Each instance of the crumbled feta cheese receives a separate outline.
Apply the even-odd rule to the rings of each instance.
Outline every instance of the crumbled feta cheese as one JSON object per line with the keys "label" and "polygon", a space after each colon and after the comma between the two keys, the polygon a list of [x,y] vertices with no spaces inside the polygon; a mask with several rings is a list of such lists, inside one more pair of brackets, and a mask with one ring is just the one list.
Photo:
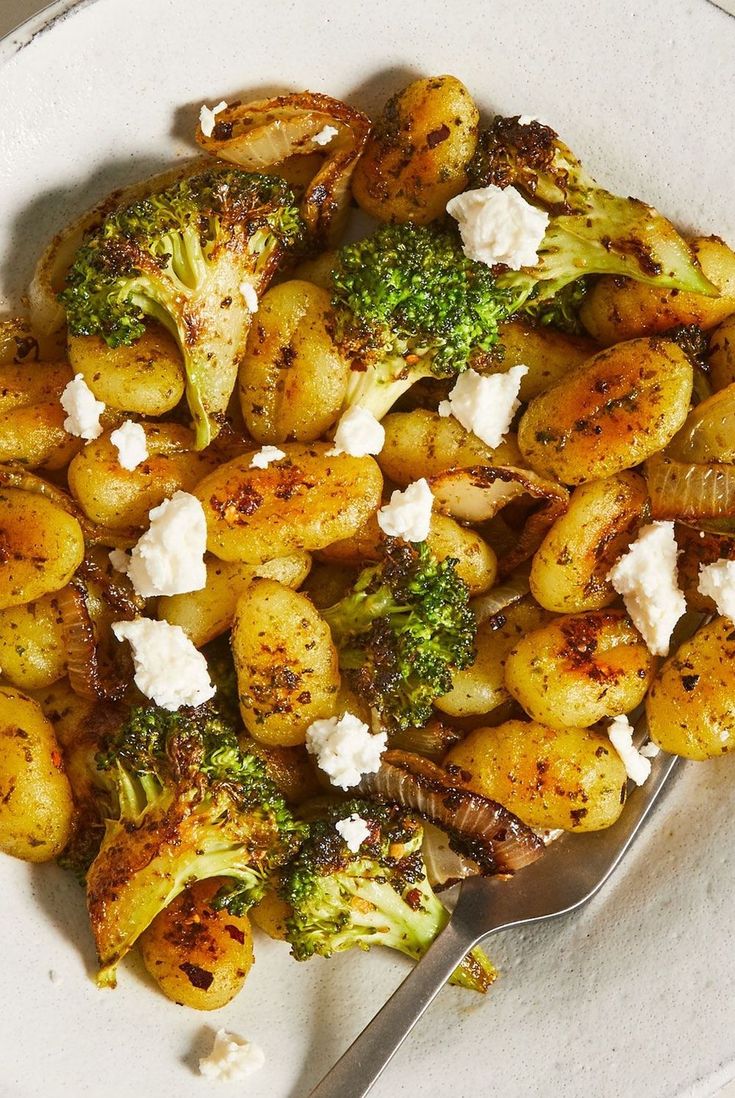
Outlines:
{"label": "crumbled feta cheese", "polygon": [[345,842],[349,850],[353,853],[357,853],[363,842],[370,837],[371,832],[369,826],[363,818],[356,813],[353,814],[335,823],[335,827]]}
{"label": "crumbled feta cheese", "polygon": [[246,307],[251,314],[258,313],[259,301],[258,296],[254,287],[250,283],[244,282],[239,285],[240,292],[245,302]]}
{"label": "crumbled feta cheese", "polygon": [[286,457],[285,452],[274,446],[270,445],[265,445],[258,451],[253,456],[250,463],[250,468],[264,469],[268,468],[271,463],[277,461]]}
{"label": "crumbled feta cheese", "polygon": [[511,186],[503,188],[492,185],[484,188],[467,191],[450,200],[446,208],[448,213],[458,221],[464,252],[470,259],[489,265],[504,264],[513,270],[536,265],[538,258],[537,252],[543,240],[549,220],[548,214],[530,204]]}
{"label": "crumbled feta cheese", "polygon": [[453,416],[467,430],[472,432],[490,447],[498,447],[509,429],[514,415],[520,405],[518,394],[523,376],[528,373],[528,366],[519,364],[504,373],[485,376],[470,368],[460,373],[448,399],[438,405],[439,416]]}
{"label": "crumbled feta cheese", "polygon": [[112,631],[119,641],[127,640],[131,646],[135,673],[134,682],[142,693],[164,709],[174,711],[183,706],[199,706],[214,696],[215,689],[210,680],[206,659],[197,649],[181,627],[141,617],[133,620],[116,622],[112,626]]}
{"label": "crumbled feta cheese", "polygon": [[525,115],[521,115],[518,119],[518,124],[522,126],[527,126],[534,122],[539,122],[539,119],[534,116]]}
{"label": "crumbled feta cheese", "polygon": [[382,425],[369,410],[356,405],[347,410],[340,419],[335,432],[333,449],[327,451],[329,455],[347,454],[351,456],[360,457],[380,453],[385,443],[385,430]]}
{"label": "crumbled feta cheese", "polygon": [[115,549],[109,552],[108,557],[114,569],[126,575],[130,561],[130,555],[123,550]]}
{"label": "crumbled feta cheese", "polygon": [[150,526],[133,548],[130,558],[124,562],[120,551],[115,551],[115,560],[110,553],[110,560],[118,570],[126,572],[138,594],[143,597],[182,594],[200,590],[206,585],[206,566],[204,560],[207,536],[206,521],[201,502],[189,493],[179,491],[149,512]]}
{"label": "crumbled feta cheese", "polygon": [[672,522],[659,521],[643,527],[629,549],[617,562],[609,573],[608,578],[617,592],[623,596],[626,609],[649,649],[655,655],[667,655],[672,632],[678,620],[686,612],[686,600],[677,583],[677,559],[678,551]]}
{"label": "crumbled feta cheese", "polygon": [[72,381],[68,382],[61,395],[60,402],[67,415],[63,424],[64,430],[73,435],[89,441],[97,438],[103,433],[100,418],[106,407],[104,403],[96,399],[81,373],[77,373]]}
{"label": "crumbled feta cheese", "polygon": [[227,108],[228,104],[223,100],[210,109],[206,104],[201,106],[199,116],[200,128],[205,137],[211,137],[213,133],[216,121],[216,115]]}
{"label": "crumbled feta cheese", "polygon": [[265,1054],[259,1046],[235,1034],[230,1033],[223,1029],[219,1029],[216,1034],[212,1050],[208,1056],[199,1060],[199,1072],[207,1078],[222,1081],[240,1081],[260,1070],[265,1062]]}
{"label": "crumbled feta cheese", "polygon": [[325,125],[323,129],[317,134],[312,139],[314,143],[320,146],[327,146],[339,132],[337,128],[330,125]]}
{"label": "crumbled feta cheese", "polygon": [[608,735],[611,742],[624,764],[628,777],[638,786],[643,785],[650,775],[651,769],[650,759],[642,756],[632,743],[633,729],[625,715],[620,715],[613,718],[608,727]]}
{"label": "crumbled feta cheese", "polygon": [[315,755],[318,765],[330,779],[332,785],[345,790],[358,785],[363,775],[378,772],[380,759],[387,746],[387,732],[373,734],[365,723],[348,711],[340,717],[333,717],[314,721],[306,731],[306,746],[309,753]]}
{"label": "crumbled feta cheese", "polygon": [[424,477],[410,484],[404,491],[394,490],[389,503],[380,508],[377,515],[377,521],[382,531],[389,536],[402,538],[408,541],[417,542],[425,540],[428,535],[434,498],[429,485]]}
{"label": "crumbled feta cheese", "polygon": [[719,614],[728,618],[735,624],[735,560],[720,559],[715,562],[701,567],[699,573],[698,592],[703,595],[712,599],[715,603]]}
{"label": "crumbled feta cheese", "polygon": [[122,468],[132,471],[149,457],[147,441],[144,429],[141,424],[127,419],[121,426],[111,433],[110,441],[118,449],[118,461]]}
{"label": "crumbled feta cheese", "polygon": [[638,753],[645,758],[650,759],[657,757],[660,753],[661,750],[659,746],[652,741],[649,741],[641,746]]}

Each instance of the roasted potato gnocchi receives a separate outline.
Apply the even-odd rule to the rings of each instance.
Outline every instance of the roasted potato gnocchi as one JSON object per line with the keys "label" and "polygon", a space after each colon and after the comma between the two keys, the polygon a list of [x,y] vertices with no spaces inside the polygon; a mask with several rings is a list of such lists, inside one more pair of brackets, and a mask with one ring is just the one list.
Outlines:
{"label": "roasted potato gnocchi", "polygon": [[513,720],[492,728],[477,728],[448,753],[446,762],[460,768],[468,786],[504,805],[532,827],[584,832],[609,827],[619,817],[626,799],[627,776],[623,763],[606,735],[592,730],[572,727],[552,728],[539,723]]}
{"label": "roasted potato gnocchi", "polygon": [[308,599],[273,580],[257,579],[238,598],[232,634],[232,645],[236,668],[240,709],[245,728],[257,740],[268,745],[289,746],[303,743],[307,729],[314,720],[333,716],[340,679],[337,654],[328,627]]}
{"label": "roasted potato gnocchi", "polygon": [[588,727],[603,719],[633,710],[643,699],[653,679],[656,661],[623,611],[603,610],[560,617],[526,634],[508,655],[505,664],[505,685],[510,693],[534,720],[552,727]]}
{"label": "roasted potato gnocchi", "polygon": [[442,215],[449,200],[464,189],[468,179],[467,170],[477,144],[479,113],[467,88],[453,76],[439,76],[415,81],[389,100],[374,127],[353,179],[353,194],[364,211],[381,221],[427,223]]}
{"label": "roasted potato gnocchi", "polygon": [[346,393],[350,364],[336,346],[330,334],[330,293],[307,281],[292,280],[273,287],[261,300],[256,320],[251,329],[246,350],[239,367],[239,396],[244,421],[252,437],[260,443],[273,444],[289,441],[312,442],[325,434],[337,419]]}
{"label": "roasted potato gnocchi", "polygon": [[0,686],[0,850],[29,862],[45,862],[57,857],[63,849],[70,835],[73,805],[70,787],[64,771],[62,756],[51,725],[37,704],[19,691],[10,687]]}
{"label": "roasted potato gnocchi", "polygon": [[0,609],[23,605],[64,587],[81,563],[84,555],[84,538],[78,521],[54,502],[40,494],[15,488],[0,488]]}
{"label": "roasted potato gnocchi", "polygon": [[161,912],[140,938],[140,949],[146,968],[166,997],[179,1004],[202,1010],[217,1010],[232,1000],[242,988],[254,961],[251,927],[247,916],[234,915],[213,905],[212,900],[226,881],[217,877],[192,884]]}
{"label": "roasted potato gnocchi", "polygon": [[691,363],[677,345],[667,340],[653,338],[628,341],[599,353],[552,388],[531,401],[519,424],[518,443],[524,459],[539,474],[571,485],[610,476],[636,465],[666,445],[684,423],[692,394],[693,376]]}
{"label": "roasted potato gnocchi", "polygon": [[651,738],[665,751],[692,759],[702,760],[719,756],[731,750],[735,744],[735,629],[731,620],[717,616],[713,621],[701,627],[691,639],[684,641],[678,649],[663,665],[649,692],[646,702],[646,715]]}

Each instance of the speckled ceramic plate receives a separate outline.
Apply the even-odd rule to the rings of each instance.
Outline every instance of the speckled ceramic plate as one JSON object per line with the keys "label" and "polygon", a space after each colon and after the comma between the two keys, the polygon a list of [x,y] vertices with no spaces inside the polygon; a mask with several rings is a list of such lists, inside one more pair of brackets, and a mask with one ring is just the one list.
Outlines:
{"label": "speckled ceramic plate", "polygon": [[[200,102],[289,88],[327,91],[369,109],[416,74],[453,72],[468,84],[484,110],[533,114],[552,123],[601,180],[622,193],[641,194],[686,227],[735,239],[733,129],[735,19],[702,0],[401,0],[63,0],[0,44],[0,300],[18,303],[41,245],[57,228],[115,186],[146,175],[192,150],[190,137]],[[375,1089],[375,1097],[630,1098],[711,1095],[735,1074],[735,960],[732,889],[735,873],[735,759],[684,767],[649,831],[603,895],[577,917],[539,931],[494,938],[491,951],[504,976],[485,999],[454,989],[444,991]],[[94,958],[80,890],[59,871],[0,860],[0,1094],[1,1098],[199,1097],[215,1087],[196,1074],[196,1060],[221,1024],[262,1044],[268,1064],[239,1091],[255,1098],[301,1098],[362,1027],[406,971],[402,961],[375,953],[297,965],[283,946],[258,938],[255,969],[238,1000],[213,1016],[199,1016],[172,1005],[149,986],[135,960],[123,965],[117,992],[97,991],[91,979]]]}

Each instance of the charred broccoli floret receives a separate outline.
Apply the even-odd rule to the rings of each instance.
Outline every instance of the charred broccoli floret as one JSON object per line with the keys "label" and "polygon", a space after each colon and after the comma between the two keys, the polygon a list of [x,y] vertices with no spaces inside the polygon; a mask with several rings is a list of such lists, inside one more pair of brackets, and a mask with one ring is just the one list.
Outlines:
{"label": "charred broccoli floret", "polygon": [[537,300],[551,298],[565,285],[584,274],[614,274],[659,286],[716,296],[718,291],[704,275],[690,249],[673,225],[653,208],[636,199],[616,196],[599,186],[583,168],[579,160],[551,128],[535,121],[521,126],[518,117],[497,117],[489,130],[482,134],[470,171],[471,187],[513,186],[550,214],[550,221],[540,249],[538,266],[500,275],[499,284],[515,291],[529,290]]}
{"label": "charred broccoli floret", "polygon": [[433,700],[452,689],[452,671],[466,667],[473,662],[476,622],[469,604],[469,588],[456,574],[457,561],[451,558],[438,562],[425,543],[413,545],[388,539],[383,561],[362,571],[349,595],[321,613],[329,625],[339,654],[340,667],[357,693],[378,710],[385,723],[392,728],[422,727],[431,716]]}
{"label": "charred broccoli floret", "polygon": [[203,448],[218,432],[235,380],[251,317],[246,298],[250,288],[258,295],[273,275],[284,252],[300,238],[301,223],[292,192],[282,179],[231,169],[211,169],[183,179],[167,189],[110,214],[77,253],[67,276],[67,287],[60,295],[72,335],[100,335],[111,347],[134,343],[143,333],[146,316],[164,324],[177,339],[183,355],[187,384],[187,399],[196,429],[197,448]]}
{"label": "charred broccoli floret", "polygon": [[99,984],[114,986],[117,964],[159,912],[191,882],[217,876],[231,878],[235,886],[220,898],[222,905],[240,914],[262,897],[273,871],[292,856],[304,834],[257,758],[241,751],[233,730],[213,708],[206,706],[170,712],[154,707],[132,709],[123,726],[97,758],[97,766],[115,785],[117,804],[115,819],[109,821],[101,848],[87,875],[88,906],[101,966]]}
{"label": "charred broccoli floret", "polygon": [[[283,875],[282,893],[291,909],[286,928],[294,958],[304,961],[315,954],[326,957],[356,946],[366,950],[375,945],[388,946],[418,961],[449,921],[449,914],[429,885],[421,852],[423,829],[419,821],[394,805],[381,805],[365,801],[354,801],[331,808],[325,818],[309,824],[309,837]],[[450,982],[484,992],[496,976],[495,970],[481,949],[475,948],[456,971]],[[357,852],[353,852],[335,828],[335,822],[357,813],[370,830]]]}
{"label": "charred broccoli floret", "polygon": [[341,248],[333,275],[333,301],[336,341],[354,363],[345,404],[366,406],[379,420],[411,385],[422,377],[452,377],[467,367],[473,350],[489,350],[496,341],[498,325],[512,313],[517,294],[499,288],[489,268],[464,256],[457,233],[450,227],[387,224],[365,240]]}

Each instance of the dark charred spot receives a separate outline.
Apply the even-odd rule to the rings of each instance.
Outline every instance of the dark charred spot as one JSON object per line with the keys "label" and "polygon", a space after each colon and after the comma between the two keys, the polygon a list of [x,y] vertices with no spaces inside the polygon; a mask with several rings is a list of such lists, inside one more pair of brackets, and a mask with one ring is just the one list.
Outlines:
{"label": "dark charred spot", "polygon": [[212,983],[215,975],[195,964],[188,962],[184,962],[179,966],[180,970],[184,972],[192,986],[202,990],[208,990]]}
{"label": "dark charred spot", "polygon": [[227,141],[232,137],[233,131],[233,122],[224,120],[216,121],[213,130],[212,137],[217,141]]}
{"label": "dark charred spot", "polygon": [[445,123],[436,129],[432,131],[428,134],[426,139],[428,148],[432,149],[449,138],[451,130]]}
{"label": "dark charred spot", "polygon": [[573,822],[574,826],[578,826],[581,821],[588,814],[588,810],[585,808],[579,808],[577,809],[573,809],[570,811],[570,815]]}
{"label": "dark charred spot", "polygon": [[232,924],[226,924],[224,928],[230,937],[241,945],[245,945],[245,934],[241,929]]}
{"label": "dark charred spot", "polygon": [[689,675],[684,675],[681,679],[684,690],[690,693],[696,686],[700,677],[698,674],[693,674]]}

